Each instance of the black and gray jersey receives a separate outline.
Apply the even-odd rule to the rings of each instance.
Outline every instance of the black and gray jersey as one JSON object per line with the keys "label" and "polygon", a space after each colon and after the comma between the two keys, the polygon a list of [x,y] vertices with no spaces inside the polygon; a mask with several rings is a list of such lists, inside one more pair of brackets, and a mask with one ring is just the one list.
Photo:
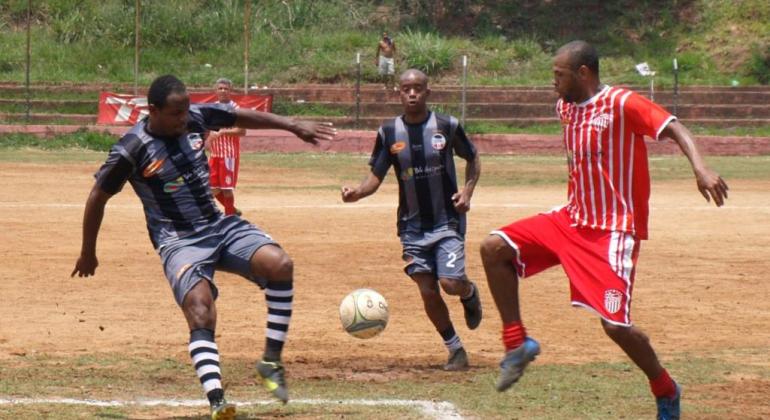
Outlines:
{"label": "black and gray jersey", "polygon": [[111,148],[106,161],[95,175],[97,185],[105,192],[111,195],[121,191],[126,181],[130,183],[143,205],[149,235],[154,247],[159,248],[169,241],[185,237],[200,231],[223,216],[213,201],[209,183],[209,169],[204,149],[204,134],[206,130],[213,130],[234,126],[236,118],[234,111],[223,104],[202,104],[190,106],[186,134],[173,138],[158,136],[148,131],[147,119],[141,120]]}
{"label": "black and gray jersey", "polygon": [[369,163],[374,174],[382,179],[392,165],[399,184],[399,204],[397,214],[397,226],[399,235],[404,232],[422,232],[440,230],[445,228],[454,230],[464,235],[465,231],[465,215],[457,212],[450,197],[458,191],[455,167],[453,157],[455,153],[462,158],[469,161],[475,158],[477,151],[456,118],[430,112],[427,119],[420,124],[407,124],[402,116],[385,122],[379,129],[375,145]]}

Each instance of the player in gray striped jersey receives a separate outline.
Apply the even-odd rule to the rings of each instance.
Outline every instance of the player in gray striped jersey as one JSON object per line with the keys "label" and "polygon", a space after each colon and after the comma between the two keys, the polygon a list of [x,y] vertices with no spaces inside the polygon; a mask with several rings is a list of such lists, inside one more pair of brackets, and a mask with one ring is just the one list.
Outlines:
{"label": "player in gray striped jersey", "polygon": [[[460,296],[464,308],[466,324],[471,329],[478,328],[482,315],[478,289],[466,278],[464,244],[466,212],[470,209],[470,200],[480,175],[480,163],[478,153],[456,118],[435,113],[429,110],[426,103],[429,92],[427,75],[411,68],[400,76],[400,97],[405,111],[404,115],[387,121],[380,127],[370,162],[371,174],[356,188],[342,186],[342,198],[344,202],[354,202],[375,193],[392,165],[399,184],[399,200],[397,230],[403,247],[403,258],[406,263],[405,271],[418,285],[427,315],[441,336],[449,353],[449,359],[444,368],[449,371],[468,368],[467,354],[452,324],[447,307],[440,293],[439,285],[447,294]],[[458,191],[453,157],[455,153],[467,161],[464,188]]]}
{"label": "player in gray striped jersey", "polygon": [[149,116],[139,122],[113,146],[105,163],[96,174],[96,180],[85,206],[81,254],[72,273],[84,278],[94,274],[98,264],[95,250],[97,238],[107,201],[129,182],[142,202],[150,238],[163,263],[165,273],[190,328],[189,350],[194,366],[211,405],[213,419],[233,419],[236,407],[226,402],[222,386],[218,351],[214,338],[216,323],[215,301],[218,291],[214,281],[214,272],[219,269],[239,274],[265,289],[268,310],[265,351],[256,368],[267,389],[284,402],[288,400],[281,355],[291,315],[293,295],[293,263],[287,254],[263,231],[237,216],[224,216],[214,203],[209,186],[209,171],[203,141],[205,131],[234,126],[253,129],[273,128],[291,131],[304,141],[312,144],[332,139],[336,131],[329,125],[299,121],[271,114],[242,109],[237,110],[216,104],[191,106],[185,85],[173,75],[156,78],[148,92]]}

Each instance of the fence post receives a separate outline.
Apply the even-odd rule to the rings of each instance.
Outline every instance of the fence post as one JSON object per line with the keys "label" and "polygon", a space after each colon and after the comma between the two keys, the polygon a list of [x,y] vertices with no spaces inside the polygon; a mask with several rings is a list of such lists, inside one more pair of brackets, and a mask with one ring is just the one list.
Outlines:
{"label": "fence post", "polygon": [[248,94],[249,84],[248,80],[249,64],[249,60],[250,32],[250,10],[251,0],[244,0],[244,94]]}
{"label": "fence post", "polygon": [[677,59],[675,58],[673,59],[674,81],[674,115],[677,115],[678,105],[678,96],[679,92],[678,81],[678,66]]}
{"label": "fence post", "polygon": [[135,0],[135,44],[134,77],[134,83],[133,90],[134,95],[138,95],[139,62],[140,52],[140,45],[141,37],[140,33],[141,31],[140,27],[141,21],[141,0]]}
{"label": "fence post", "polygon": [[467,63],[468,65],[467,55],[463,55],[463,69],[462,82],[461,105],[461,124],[465,126],[466,106],[466,100],[467,78]]}
{"label": "fence post", "polygon": [[359,51],[356,56],[356,86],[355,91],[356,105],[355,124],[356,128],[360,128],[360,92],[361,70],[361,54]]}
{"label": "fence post", "polygon": [[27,5],[26,30],[26,60],[25,77],[26,111],[25,123],[30,124],[31,103],[30,80],[31,54],[31,6],[32,0],[28,0]]}

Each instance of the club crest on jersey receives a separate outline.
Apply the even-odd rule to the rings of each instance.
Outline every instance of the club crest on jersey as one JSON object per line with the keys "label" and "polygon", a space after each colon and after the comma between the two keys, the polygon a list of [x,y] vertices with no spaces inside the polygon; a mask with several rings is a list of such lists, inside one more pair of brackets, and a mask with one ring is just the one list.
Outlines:
{"label": "club crest on jersey", "polygon": [[446,146],[446,139],[445,137],[442,133],[438,132],[431,137],[431,144],[433,148],[433,149],[438,151],[443,150]]}
{"label": "club crest on jersey", "polygon": [[406,142],[402,141],[397,141],[397,142],[393,144],[390,148],[390,153],[396,155],[394,154],[398,154],[401,151],[406,148]]}
{"label": "club crest on jersey", "polygon": [[592,118],[589,124],[596,130],[599,132],[601,132],[607,128],[610,124],[612,119],[610,115],[606,113],[602,113]]}
{"label": "club crest on jersey", "polygon": [[188,140],[192,149],[196,151],[200,150],[203,146],[203,140],[200,134],[198,133],[192,133],[188,134]]}
{"label": "club crest on jersey", "polygon": [[409,167],[410,168],[407,168],[401,172],[401,178],[403,181],[407,181],[414,175],[414,171],[413,168]]}
{"label": "club crest on jersey", "polygon": [[181,176],[176,179],[172,181],[168,182],[164,184],[163,191],[166,193],[173,193],[177,191],[183,186],[185,182],[183,176],[182,178]]}
{"label": "club crest on jersey", "polygon": [[615,289],[606,289],[604,296],[604,305],[606,310],[611,314],[615,314],[620,310],[622,301],[622,294],[619,290]]}
{"label": "club crest on jersey", "polygon": [[142,177],[149,178],[161,172],[162,172],[162,166],[166,159],[158,159],[151,162],[144,169],[142,173]]}

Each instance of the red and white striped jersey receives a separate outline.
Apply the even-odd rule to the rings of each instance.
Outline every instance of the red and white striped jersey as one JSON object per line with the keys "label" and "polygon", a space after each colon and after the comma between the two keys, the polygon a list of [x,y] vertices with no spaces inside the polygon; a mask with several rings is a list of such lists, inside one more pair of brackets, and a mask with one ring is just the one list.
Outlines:
{"label": "red and white striped jersey", "polygon": [[[240,152],[240,136],[232,134],[224,134],[219,136],[210,143],[210,157],[231,158],[239,158]],[[227,105],[233,109],[238,109],[239,107],[237,103],[231,100]]]}
{"label": "red and white striped jersey", "polygon": [[555,109],[562,122],[569,172],[568,197],[568,211],[574,225],[603,230],[628,232],[642,239],[647,239],[650,187],[647,153],[644,135],[657,140],[661,132],[675,117],[659,106],[640,95],[626,89],[606,86],[583,104],[568,103],[560,99]]}

